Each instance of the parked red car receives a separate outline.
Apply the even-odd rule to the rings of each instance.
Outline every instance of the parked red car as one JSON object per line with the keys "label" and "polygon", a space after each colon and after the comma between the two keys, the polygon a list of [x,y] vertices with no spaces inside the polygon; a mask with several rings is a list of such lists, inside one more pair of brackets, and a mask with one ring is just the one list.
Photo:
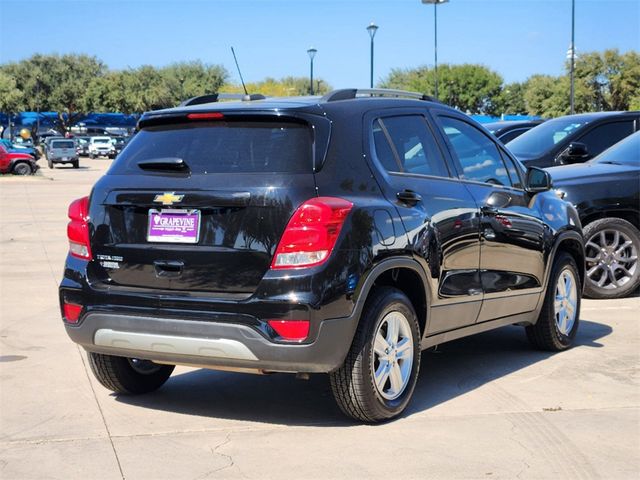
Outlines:
{"label": "parked red car", "polygon": [[0,173],[4,174],[7,173],[12,173],[16,175],[27,175],[35,173],[38,168],[38,166],[35,160],[31,155],[20,153],[9,152],[0,144]]}

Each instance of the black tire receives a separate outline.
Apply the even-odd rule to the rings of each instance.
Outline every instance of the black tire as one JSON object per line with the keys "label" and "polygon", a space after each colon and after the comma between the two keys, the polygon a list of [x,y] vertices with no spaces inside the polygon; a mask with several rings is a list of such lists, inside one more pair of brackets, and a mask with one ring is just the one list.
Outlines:
{"label": "black tire", "polygon": [[637,228],[628,221],[618,218],[604,218],[592,222],[586,225],[583,230],[586,245],[585,249],[587,258],[586,267],[588,273],[593,270],[592,277],[588,274],[585,280],[585,297],[600,299],[611,299],[624,297],[635,291],[640,284],[640,265],[637,259],[624,264],[632,274],[628,277],[621,269],[617,269],[612,273],[618,281],[624,281],[620,287],[611,281],[611,275],[604,278],[605,284],[598,286],[597,281],[602,280],[602,275],[607,273],[604,269],[598,268],[599,263],[606,269],[606,261],[604,265],[600,258],[601,252],[597,248],[601,233],[605,232],[605,241],[611,240],[611,232],[618,232],[621,238],[627,238],[633,243],[622,252],[628,257],[640,255],[640,233]]}
{"label": "black tire", "polygon": [[[416,314],[410,300],[401,291],[394,288],[384,287],[372,291],[362,313],[359,324],[350,349],[342,366],[329,374],[333,396],[343,413],[359,421],[370,423],[388,420],[401,414],[411,399],[418,376],[420,364],[420,340],[419,327]],[[382,397],[374,382],[373,368],[375,364],[373,349],[374,338],[379,327],[387,315],[393,312],[399,312],[407,319],[413,342],[412,361],[411,370],[406,385],[397,398],[389,400]]]}
{"label": "black tire", "polygon": [[156,364],[147,360],[141,360],[89,352],[88,356],[90,367],[97,380],[106,388],[116,393],[123,394],[141,394],[154,391],[161,387],[169,378],[175,367],[171,365],[164,365]]}
{"label": "black tire", "polygon": [[[579,325],[581,294],[581,284],[575,260],[571,255],[565,252],[559,252],[554,261],[542,308],[536,324],[526,327],[526,334],[532,345],[538,349],[556,352],[565,350],[571,347],[575,338]],[[572,327],[568,332],[562,333],[556,321],[555,305],[556,295],[556,289],[561,275],[565,270],[569,270],[575,282],[576,294],[575,314]]]}
{"label": "black tire", "polygon": [[48,159],[47,161],[48,167],[49,169],[53,169],[54,168],[54,164],[53,164],[52,160]]}
{"label": "black tire", "polygon": [[96,158],[94,154],[93,153],[89,153],[89,157],[90,159],[94,159]]}
{"label": "black tire", "polygon": [[29,175],[33,173],[33,169],[32,168],[28,163],[24,162],[18,162],[13,165],[12,170],[12,174],[17,175]]}
{"label": "black tire", "polygon": [[72,162],[73,168],[77,169],[78,167],[79,169],[79,160],[76,160]]}

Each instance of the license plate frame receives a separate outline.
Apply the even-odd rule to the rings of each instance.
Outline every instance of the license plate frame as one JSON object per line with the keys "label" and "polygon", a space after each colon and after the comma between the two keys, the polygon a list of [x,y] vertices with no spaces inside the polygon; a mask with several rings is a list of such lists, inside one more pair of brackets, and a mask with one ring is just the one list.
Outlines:
{"label": "license plate frame", "polygon": [[[201,222],[201,211],[197,209],[155,209],[151,208],[148,212],[147,242],[152,243],[168,243],[191,244],[197,244],[199,241]],[[163,216],[168,221],[162,222]],[[191,218],[195,219],[192,222],[187,221]]]}

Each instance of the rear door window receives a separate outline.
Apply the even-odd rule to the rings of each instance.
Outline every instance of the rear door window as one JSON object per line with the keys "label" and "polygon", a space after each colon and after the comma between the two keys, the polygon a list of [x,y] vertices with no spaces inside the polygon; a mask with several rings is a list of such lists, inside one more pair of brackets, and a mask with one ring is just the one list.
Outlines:
{"label": "rear door window", "polygon": [[483,132],[471,125],[461,120],[446,116],[438,116],[445,134],[460,164],[462,171],[460,178],[468,180],[506,186],[512,186],[512,182],[504,162],[495,143]]}
{"label": "rear door window", "polygon": [[445,177],[449,176],[445,161],[428,127],[425,118],[419,115],[404,115],[375,119],[373,127],[373,133],[375,153],[379,161],[387,171],[403,173]]}
{"label": "rear door window", "polygon": [[225,122],[202,122],[167,125],[144,128],[133,137],[116,161],[111,173],[118,174],[127,172],[139,174],[142,170],[136,165],[141,161],[171,158],[180,158],[186,163],[193,174],[238,173],[312,173],[312,138],[310,130],[305,124],[285,122],[257,121],[227,121]]}
{"label": "rear door window", "polygon": [[590,156],[595,156],[601,153],[608,148],[634,132],[634,128],[633,121],[626,121],[624,122],[613,122],[597,126],[576,140],[587,145],[588,151]]}

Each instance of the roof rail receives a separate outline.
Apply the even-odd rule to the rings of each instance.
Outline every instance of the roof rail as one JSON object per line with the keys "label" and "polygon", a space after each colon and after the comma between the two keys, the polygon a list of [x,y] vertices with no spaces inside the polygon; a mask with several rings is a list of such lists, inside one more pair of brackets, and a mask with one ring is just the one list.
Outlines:
{"label": "roof rail", "polygon": [[266,98],[263,94],[224,93],[220,93],[216,94],[211,94],[193,97],[186,100],[178,105],[181,107],[217,102],[223,100],[236,100],[247,101],[262,100]]}
{"label": "roof rail", "polygon": [[392,89],[372,89],[342,89],[334,90],[328,93],[321,98],[321,102],[328,102],[351,99],[354,99],[359,96],[380,97],[410,98],[419,100],[430,101],[439,101],[432,97],[421,93]]}

